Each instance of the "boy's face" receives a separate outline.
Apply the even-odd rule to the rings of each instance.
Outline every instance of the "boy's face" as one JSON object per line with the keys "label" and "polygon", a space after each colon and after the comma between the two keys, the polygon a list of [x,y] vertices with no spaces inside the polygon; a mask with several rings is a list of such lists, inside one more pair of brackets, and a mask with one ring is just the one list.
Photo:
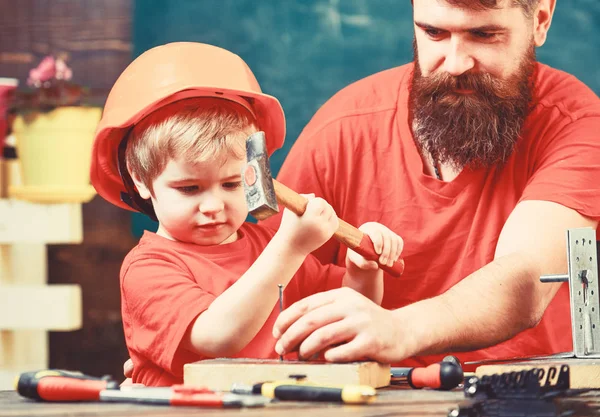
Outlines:
{"label": "boy's face", "polygon": [[164,170],[153,182],[153,197],[147,188],[138,186],[138,190],[143,198],[151,198],[159,223],[157,234],[172,240],[206,246],[230,243],[237,240],[237,231],[245,221],[248,211],[241,179],[241,171],[246,159],[227,155],[222,160],[191,164],[181,159],[169,161]]}

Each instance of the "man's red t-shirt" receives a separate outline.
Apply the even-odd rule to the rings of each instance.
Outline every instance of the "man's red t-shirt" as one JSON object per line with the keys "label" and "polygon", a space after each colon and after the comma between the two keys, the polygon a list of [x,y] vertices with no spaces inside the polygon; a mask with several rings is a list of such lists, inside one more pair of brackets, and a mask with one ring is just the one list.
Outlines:
{"label": "man's red t-shirt", "polygon": [[[493,260],[498,237],[510,213],[521,200],[543,200],[559,203],[593,219],[600,219],[600,101],[596,95],[573,76],[541,64],[537,66],[535,106],[527,118],[515,150],[504,165],[490,169],[464,170],[451,182],[444,182],[425,174],[420,155],[409,127],[408,92],[413,65],[409,64],[379,73],[352,84],[337,94],[320,109],[295,143],[278,176],[280,181],[298,192],[313,193],[327,200],[335,209],[339,217],[355,225],[375,220],[389,227],[404,239],[405,273],[399,280],[385,276],[384,308],[394,309],[441,294],[470,274]],[[568,288],[564,283],[538,326],[494,347],[457,355],[463,360],[514,357],[572,350]],[[315,253],[322,262],[343,264],[346,248],[331,240]],[[404,361],[407,366],[424,364],[441,358],[437,356]],[[263,223],[277,228],[278,218],[272,218]],[[464,305],[465,320],[469,318],[469,305]]]}
{"label": "man's red t-shirt", "polygon": [[[145,232],[139,243],[126,257],[121,269],[121,290],[122,316],[127,347],[134,365],[133,382],[153,386],[168,386],[183,382],[183,365],[206,358],[183,348],[180,344],[187,329],[201,313],[205,311],[216,298],[239,279],[254,262],[272,238],[274,232],[259,225],[245,223],[239,230],[239,239],[231,244],[204,246],[172,241],[150,232]],[[284,290],[284,308],[309,295],[341,286],[345,269],[334,265],[325,267],[310,254]],[[251,342],[234,357],[248,358],[277,358],[274,347],[276,341],[272,336],[272,328],[279,312],[278,303],[259,332]]]}

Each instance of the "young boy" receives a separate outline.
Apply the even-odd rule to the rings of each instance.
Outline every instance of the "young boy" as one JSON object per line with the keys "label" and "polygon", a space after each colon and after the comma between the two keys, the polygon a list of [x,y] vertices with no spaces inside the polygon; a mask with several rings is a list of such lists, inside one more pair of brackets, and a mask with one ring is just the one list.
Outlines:
{"label": "young boy", "polygon": [[[380,303],[383,292],[383,277],[376,264],[349,250],[345,269],[335,266],[322,266],[310,253],[331,238],[338,225],[338,219],[330,205],[320,198],[310,198],[305,215],[299,216],[286,211],[278,232],[245,221],[248,212],[240,177],[245,163],[245,139],[259,129],[265,131],[269,154],[282,145],[285,132],[283,110],[276,99],[262,93],[251,71],[239,57],[221,48],[197,43],[173,43],[149,50],[136,59],[117,80],[108,98],[93,147],[91,179],[99,194],[115,205],[144,212],[159,221],[157,233],[146,232],[138,244],[125,258],[121,271],[122,314],[127,345],[134,366],[133,381],[154,387],[183,382],[183,364],[207,358],[229,357],[276,358],[271,330],[278,313],[278,284],[284,285],[285,306],[311,294],[345,285]],[[383,263],[392,264],[401,254],[401,238],[380,224],[368,223],[360,228],[371,237]]]}

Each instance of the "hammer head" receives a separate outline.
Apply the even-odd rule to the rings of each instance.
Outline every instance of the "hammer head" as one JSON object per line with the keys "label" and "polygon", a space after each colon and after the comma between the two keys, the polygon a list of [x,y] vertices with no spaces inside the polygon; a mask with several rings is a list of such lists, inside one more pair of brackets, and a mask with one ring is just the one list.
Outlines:
{"label": "hammer head", "polygon": [[261,220],[279,212],[272,176],[269,165],[268,154],[266,148],[265,136],[264,132],[256,132],[250,136],[246,141],[246,155],[247,163],[242,171],[242,179],[244,190],[249,212],[257,219]]}

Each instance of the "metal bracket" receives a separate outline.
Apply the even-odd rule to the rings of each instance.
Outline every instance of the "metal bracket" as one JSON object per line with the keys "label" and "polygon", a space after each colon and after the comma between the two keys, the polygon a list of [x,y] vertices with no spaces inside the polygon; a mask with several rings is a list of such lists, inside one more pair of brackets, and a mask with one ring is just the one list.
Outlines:
{"label": "metal bracket", "polygon": [[569,286],[574,356],[578,358],[600,358],[600,294],[598,280],[598,248],[595,229],[590,228],[567,229],[567,241],[568,275],[544,275],[539,279],[543,282],[568,282]]}

